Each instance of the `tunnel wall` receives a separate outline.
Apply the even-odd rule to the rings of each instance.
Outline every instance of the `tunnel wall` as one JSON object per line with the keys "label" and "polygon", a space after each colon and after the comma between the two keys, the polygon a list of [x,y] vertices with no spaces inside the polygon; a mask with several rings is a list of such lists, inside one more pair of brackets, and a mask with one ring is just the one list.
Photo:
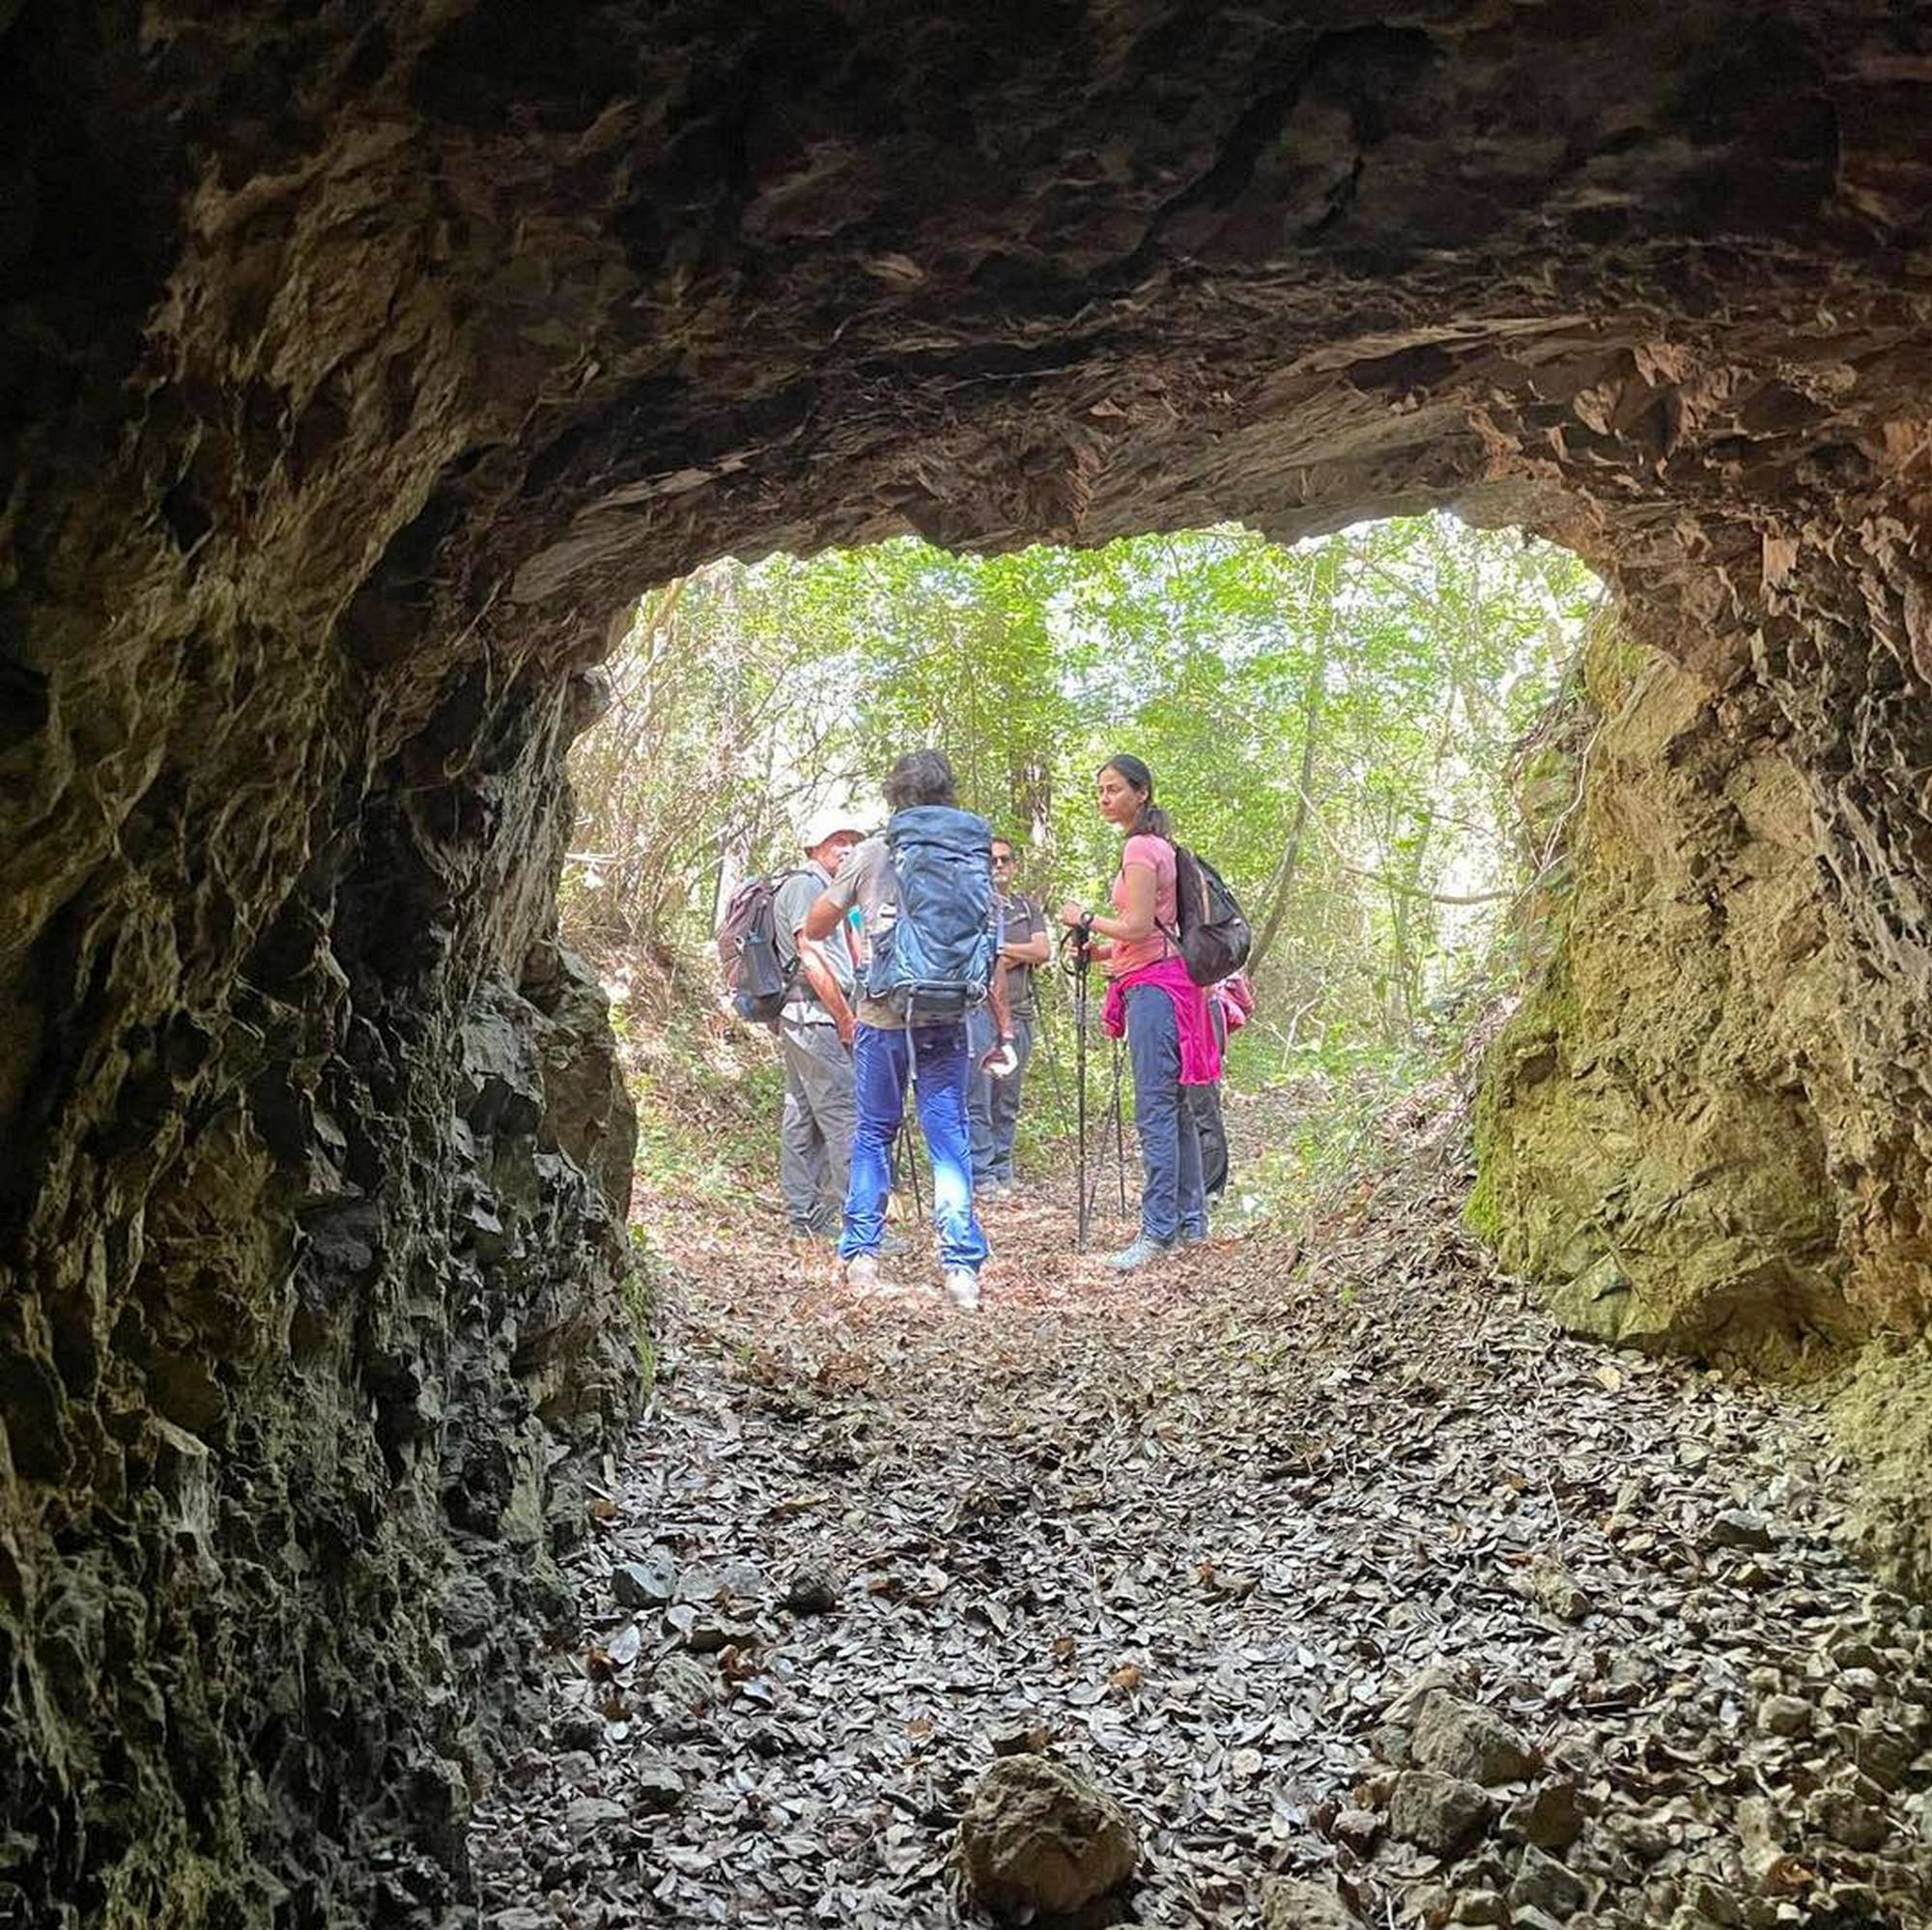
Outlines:
{"label": "tunnel wall", "polygon": [[1771,718],[1741,729],[1713,687],[1671,655],[1606,629],[1585,660],[1586,733],[1571,763],[1559,878],[1534,908],[1553,959],[1492,1052],[1477,1110],[1478,1178],[1466,1218],[1572,1330],[1817,1386],[1862,1474],[1857,1531],[1878,1568],[1917,1594],[1932,1583],[1932,1225],[1925,1187],[1929,1134],[1916,1093],[1924,1075],[1925,932],[1917,848],[1890,844],[1857,739],[1887,744],[1902,772],[1920,756],[1927,632],[1909,588],[1885,620],[1861,627],[1867,654],[1842,710],[1783,677],[1739,691]]}
{"label": "tunnel wall", "polygon": [[1538,1279],[1557,1315],[1576,1329],[1794,1376],[1829,1372],[1868,1336],[1924,1328],[1932,1252],[1918,1178],[1925,1148],[1895,1101],[1916,1045],[1916,980],[1872,973],[1821,820],[1819,792],[1794,735],[1726,728],[1713,690],[1668,656],[1608,632],[1591,646],[1585,669],[1593,722],[1576,766],[1566,881],[1547,903],[1558,936],[1553,962],[1498,1045],[1480,1110],[1481,1178],[1468,1214],[1511,1267]]}
{"label": "tunnel wall", "polygon": [[[1737,918],[1710,900],[1754,872],[1697,787],[1782,761],[1775,846],[1809,801],[1833,1021],[1801,1073],[1826,1189],[1804,1279],[1821,1331],[1922,1327],[1927,1100],[1927,347],[1932,347],[1923,35],[1889,6],[1638,1],[1599,24],[1541,6],[852,5],[527,8],[506,0],[286,0],[238,13],[181,0],[0,0],[0,1910],[36,1923],[430,1922],[463,1887],[461,1820],[497,1725],[517,1716],[523,1631],[571,1619],[551,1558],[583,1522],[576,1482],[637,1387],[621,1229],[630,1132],[596,988],[555,944],[552,904],[566,810],[559,762],[613,608],[710,556],[920,533],[985,548],[1241,519],[1280,539],[1444,504],[1569,541],[1618,586],[1632,630],[1671,660],[1702,710],[1675,736],[1638,717],[1614,761],[1693,832],[1707,878],[1626,895],[1643,945],[1669,898],[1689,977],[1715,987]],[[1656,1065],[1588,1074],[1574,1027],[1551,1063],[1642,1118]],[[1602,799],[1605,877],[1636,861]]]}

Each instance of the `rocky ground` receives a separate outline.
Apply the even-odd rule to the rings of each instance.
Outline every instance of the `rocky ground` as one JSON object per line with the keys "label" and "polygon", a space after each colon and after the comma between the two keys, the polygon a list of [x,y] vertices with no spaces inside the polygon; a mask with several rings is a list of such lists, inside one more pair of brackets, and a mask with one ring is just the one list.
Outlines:
{"label": "rocky ground", "polygon": [[[659,1392],[611,1481],[580,1569],[594,1623],[543,1658],[554,1707],[548,1743],[514,1763],[480,1815],[472,1847],[488,1923],[501,1930],[628,1924],[928,1925],[979,1919],[954,1849],[970,1809],[975,1878],[1024,1919],[1031,1895],[1072,1901],[1139,1850],[1134,1873],[1077,1920],[1155,1924],[1464,1924],[1914,1926],[1932,1922],[1932,1645],[1925,1611],[1883,1591],[1844,1552],[1842,1477],[1807,1406],[1719,1377],[1561,1338],[1463,1241],[1454,1170],[1378,1194],[1297,1246],[1263,1235],[1222,1238],[1157,1272],[1120,1282],[1074,1255],[1063,1191],[994,1207],[984,1311],[952,1315],[932,1293],[854,1302],[827,1255],[787,1244],[751,1203],[671,1238]],[[1014,1794],[1047,1802],[1065,1856],[987,1840]],[[1052,1786],[1055,1763],[1090,1780],[1109,1801]]]}

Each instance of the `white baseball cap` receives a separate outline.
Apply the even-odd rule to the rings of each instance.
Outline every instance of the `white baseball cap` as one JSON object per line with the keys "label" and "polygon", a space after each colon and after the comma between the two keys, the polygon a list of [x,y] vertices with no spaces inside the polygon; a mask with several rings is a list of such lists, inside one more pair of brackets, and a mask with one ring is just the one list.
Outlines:
{"label": "white baseball cap", "polygon": [[829,838],[842,832],[850,833],[856,839],[867,835],[855,821],[856,814],[849,807],[827,805],[816,809],[807,821],[801,833],[801,847],[808,851],[814,850]]}

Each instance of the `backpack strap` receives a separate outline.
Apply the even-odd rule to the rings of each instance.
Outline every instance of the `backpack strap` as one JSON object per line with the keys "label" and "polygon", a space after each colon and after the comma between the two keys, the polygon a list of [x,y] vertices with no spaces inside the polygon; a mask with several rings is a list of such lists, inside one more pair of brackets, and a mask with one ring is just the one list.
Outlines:
{"label": "backpack strap", "polygon": [[[1170,949],[1159,962],[1166,962],[1168,957],[1181,955],[1182,951],[1179,933],[1181,894],[1181,860],[1184,848],[1177,841],[1170,838],[1159,838],[1157,834],[1147,833],[1134,835],[1155,836],[1159,841],[1167,843],[1174,856],[1177,920],[1173,929],[1160,922],[1156,911],[1154,926]],[[1156,904],[1158,895],[1156,877]]]}

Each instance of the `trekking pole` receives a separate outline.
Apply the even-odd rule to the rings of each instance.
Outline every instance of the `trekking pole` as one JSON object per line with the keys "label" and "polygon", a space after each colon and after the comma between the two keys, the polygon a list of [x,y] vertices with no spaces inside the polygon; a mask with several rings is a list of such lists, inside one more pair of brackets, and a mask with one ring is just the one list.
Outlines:
{"label": "trekking pole", "polygon": [[1089,1198],[1087,1184],[1087,1082],[1086,1073],[1089,956],[1071,928],[1063,940],[1063,965],[1074,981],[1075,1058],[1077,1158],[1077,1193],[1076,1252],[1086,1251],[1089,1228]]}
{"label": "trekking pole", "polygon": [[[1113,1152],[1116,1162],[1122,1214],[1125,1213],[1125,1191],[1123,1147],[1120,1122],[1121,1108],[1120,1048],[1117,1041],[1113,1059],[1112,1087],[1108,1111],[1114,1122]],[[1109,1142],[1104,1130],[1105,1115],[1103,1115],[1103,1129],[1089,1195],[1088,1211],[1091,1222],[1104,1179]]]}
{"label": "trekking pole", "polygon": [[915,1206],[914,1218],[915,1224],[924,1216],[919,1176],[916,1142],[909,1099],[910,1086],[906,1094],[902,1094],[902,1111],[897,1142],[898,1155],[903,1158],[910,1178]]}
{"label": "trekking pole", "polygon": [[1113,1057],[1113,1085],[1112,1105],[1119,1194],[1119,1213],[1123,1219],[1127,1215],[1122,1090],[1122,1048],[1121,1040],[1115,1040]]}

